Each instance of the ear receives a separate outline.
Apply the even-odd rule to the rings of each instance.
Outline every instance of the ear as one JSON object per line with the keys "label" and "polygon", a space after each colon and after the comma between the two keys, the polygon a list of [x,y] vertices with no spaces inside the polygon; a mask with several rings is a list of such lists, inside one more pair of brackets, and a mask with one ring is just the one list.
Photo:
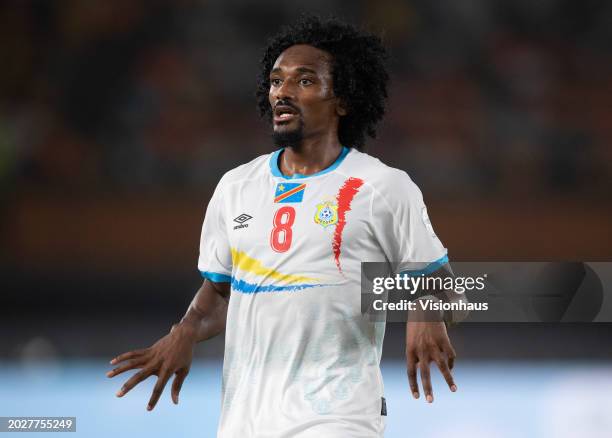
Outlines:
{"label": "ear", "polygon": [[345,116],[348,112],[345,104],[343,100],[341,99],[337,99],[336,108],[336,113],[340,116]]}

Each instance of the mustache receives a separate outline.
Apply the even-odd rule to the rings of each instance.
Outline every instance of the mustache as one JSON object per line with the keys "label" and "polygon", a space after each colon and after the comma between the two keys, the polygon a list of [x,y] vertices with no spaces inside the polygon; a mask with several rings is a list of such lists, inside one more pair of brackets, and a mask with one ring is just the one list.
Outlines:
{"label": "mustache", "polygon": [[281,99],[277,101],[272,109],[273,113],[274,112],[277,106],[281,105],[283,106],[287,106],[291,108],[297,112],[299,114],[301,114],[300,110],[293,104],[288,100],[282,99]]}

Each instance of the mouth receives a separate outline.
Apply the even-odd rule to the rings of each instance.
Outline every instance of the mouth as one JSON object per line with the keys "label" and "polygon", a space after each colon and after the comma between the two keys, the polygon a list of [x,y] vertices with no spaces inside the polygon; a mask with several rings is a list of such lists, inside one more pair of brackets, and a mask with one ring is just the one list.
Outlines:
{"label": "mouth", "polygon": [[275,124],[283,124],[288,123],[293,120],[298,118],[298,112],[293,107],[285,105],[277,105],[274,109],[274,115],[273,119]]}

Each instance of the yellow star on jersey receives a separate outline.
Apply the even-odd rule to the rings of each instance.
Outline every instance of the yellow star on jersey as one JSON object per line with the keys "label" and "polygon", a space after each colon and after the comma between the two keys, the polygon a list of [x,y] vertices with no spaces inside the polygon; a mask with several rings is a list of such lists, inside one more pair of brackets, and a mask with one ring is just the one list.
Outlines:
{"label": "yellow star on jersey", "polygon": [[278,186],[278,190],[281,192],[283,192],[285,190],[285,186],[282,184]]}

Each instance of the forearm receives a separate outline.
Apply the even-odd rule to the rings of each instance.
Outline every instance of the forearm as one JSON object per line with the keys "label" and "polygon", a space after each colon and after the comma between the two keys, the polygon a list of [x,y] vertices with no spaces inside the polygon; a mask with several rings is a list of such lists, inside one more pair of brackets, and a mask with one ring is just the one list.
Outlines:
{"label": "forearm", "polygon": [[[469,300],[465,294],[456,292],[452,289],[447,289],[446,287],[442,287],[440,282],[440,287],[426,290],[421,290],[417,292],[415,301],[427,301],[431,300],[437,302],[441,301],[444,303],[452,305],[452,309],[459,309],[463,307],[462,304],[466,304]],[[465,310],[431,311],[418,312],[416,320],[427,321],[439,321],[443,320],[447,323],[454,324],[461,322],[468,316],[469,311]],[[430,276],[444,280],[455,277],[450,264],[447,264]]]}
{"label": "forearm", "polygon": [[177,325],[173,326],[172,330],[179,330],[183,331],[185,335],[193,338],[194,342],[200,342],[216,336],[222,332],[225,328],[229,295],[229,283],[212,283],[206,279],[196,294],[189,307],[185,315]]}

